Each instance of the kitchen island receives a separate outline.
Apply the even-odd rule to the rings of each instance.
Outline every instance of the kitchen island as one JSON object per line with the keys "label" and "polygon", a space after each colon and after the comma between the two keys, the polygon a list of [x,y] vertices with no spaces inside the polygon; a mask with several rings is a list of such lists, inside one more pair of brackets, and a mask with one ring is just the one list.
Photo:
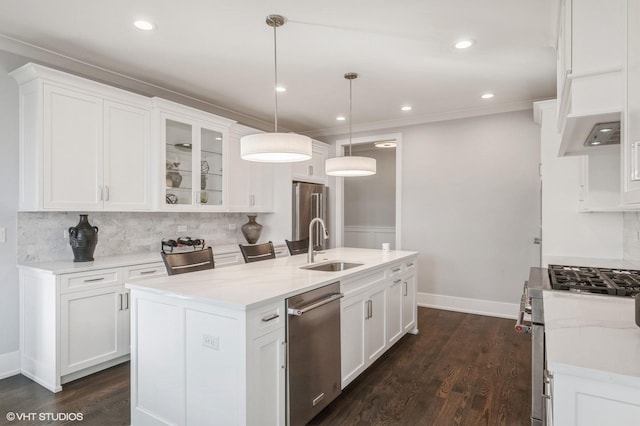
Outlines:
{"label": "kitchen island", "polygon": [[286,321],[285,300],[290,297],[338,281],[344,297],[340,303],[341,365],[342,389],[406,333],[417,333],[416,285],[417,281],[416,252],[339,248],[316,255],[316,264],[335,259],[363,264],[350,269],[330,272],[301,269],[306,263],[306,256],[300,255],[126,284],[131,293],[131,425],[186,424],[286,424]]}

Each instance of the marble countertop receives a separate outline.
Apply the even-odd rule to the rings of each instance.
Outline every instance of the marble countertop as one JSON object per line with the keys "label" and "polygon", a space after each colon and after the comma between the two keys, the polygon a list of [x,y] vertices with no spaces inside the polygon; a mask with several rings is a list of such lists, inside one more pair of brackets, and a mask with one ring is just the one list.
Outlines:
{"label": "marble countertop", "polygon": [[[75,262],[71,259],[62,261],[51,261],[43,262],[23,263],[16,265],[20,268],[27,269],[33,269],[48,272],[55,275],[61,274],[82,272],[101,269],[128,266],[132,265],[157,262],[163,262],[159,252],[148,252],[144,253],[140,253],[98,258],[90,262]],[[238,245],[212,245],[214,256],[240,252]]]}
{"label": "marble countertop", "polygon": [[544,291],[545,334],[547,353],[547,368],[554,373],[564,373],[609,382],[614,382],[640,388],[640,328],[635,323],[633,298],[585,294],[579,294],[554,291]]}
{"label": "marble countertop", "polygon": [[617,259],[594,258],[580,257],[572,257],[550,256],[544,259],[546,263],[556,265],[579,266],[628,269],[636,269],[640,270],[640,261]]}
{"label": "marble countertop", "polygon": [[350,248],[335,248],[316,255],[315,263],[320,263],[327,260],[337,260],[363,262],[363,265],[345,271],[331,272],[306,270],[299,267],[306,264],[306,255],[298,255],[204,271],[145,280],[125,285],[130,289],[150,292],[169,297],[175,297],[227,308],[245,310],[272,302],[343,279],[371,268],[385,265],[417,256],[418,252],[404,251],[390,251]]}

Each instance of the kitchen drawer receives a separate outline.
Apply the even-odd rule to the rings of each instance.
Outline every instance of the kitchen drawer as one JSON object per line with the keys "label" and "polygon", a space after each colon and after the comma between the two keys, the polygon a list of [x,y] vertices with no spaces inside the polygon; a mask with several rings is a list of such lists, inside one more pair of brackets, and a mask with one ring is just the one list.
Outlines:
{"label": "kitchen drawer", "polygon": [[398,263],[391,266],[387,268],[387,276],[390,277],[394,277],[402,273],[403,268],[403,264],[402,263]]}
{"label": "kitchen drawer", "polygon": [[286,317],[285,302],[281,301],[258,308],[250,312],[247,320],[248,324],[248,332],[249,338],[254,339],[262,336],[272,331],[285,326]]}
{"label": "kitchen drawer", "polygon": [[125,270],[125,277],[124,282],[130,283],[137,282],[149,278],[166,276],[167,274],[165,266],[162,262],[157,262],[150,264],[138,265],[130,267]]}
{"label": "kitchen drawer", "polygon": [[341,290],[346,296],[364,288],[374,285],[379,282],[385,279],[385,276],[387,272],[386,268],[381,268],[376,270],[368,272],[353,278],[345,280],[341,280]]}
{"label": "kitchen drawer", "polygon": [[416,267],[417,263],[417,259],[415,259],[408,261],[404,262],[402,266],[403,270],[403,272],[406,271],[414,270]]}
{"label": "kitchen drawer", "polygon": [[60,275],[61,285],[60,290],[61,294],[108,286],[115,284],[121,284],[124,282],[123,277],[123,269],[112,269],[73,274]]}

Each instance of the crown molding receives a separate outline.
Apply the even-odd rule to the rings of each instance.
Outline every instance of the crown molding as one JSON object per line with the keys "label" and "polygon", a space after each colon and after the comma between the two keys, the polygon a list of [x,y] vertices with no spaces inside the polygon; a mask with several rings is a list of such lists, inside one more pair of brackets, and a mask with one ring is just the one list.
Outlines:
{"label": "crown molding", "polygon": [[[529,100],[474,109],[465,109],[436,114],[432,114],[402,118],[402,119],[387,120],[358,124],[353,124],[352,129],[353,133],[379,130],[445,121],[510,112],[526,110],[532,110],[535,100]],[[349,133],[349,126],[341,126],[332,128],[318,129],[301,133],[311,137],[317,137],[330,136]]]}
{"label": "crown molding", "polygon": [[[38,46],[0,33],[0,50],[21,56],[28,60],[66,72],[72,73],[89,79],[113,86],[149,97],[160,97],[211,113],[243,124],[260,130],[271,131],[274,124],[212,103],[201,99],[108,69],[75,58],[61,53]],[[283,132],[290,130],[282,128]]]}

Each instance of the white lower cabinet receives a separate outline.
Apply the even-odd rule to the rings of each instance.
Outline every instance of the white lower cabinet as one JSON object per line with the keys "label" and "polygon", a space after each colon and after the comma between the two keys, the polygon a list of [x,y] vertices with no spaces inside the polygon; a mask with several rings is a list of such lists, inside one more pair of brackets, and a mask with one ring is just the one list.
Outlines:
{"label": "white lower cabinet", "polygon": [[124,282],[134,282],[149,278],[167,275],[162,262],[153,261],[126,266],[87,270],[72,273],[21,266],[19,271],[20,281],[20,337],[21,373],[55,393],[60,391],[65,383],[128,360],[130,351],[130,296]]}
{"label": "white lower cabinet", "polygon": [[600,378],[588,377],[592,373],[587,372],[584,377],[572,374],[560,373],[554,371],[551,385],[551,412],[546,412],[552,422],[547,425],[586,426],[595,426],[606,425],[627,426],[638,425],[640,417],[640,388],[631,384],[631,379],[628,386],[619,377],[604,376]]}
{"label": "white lower cabinet", "polygon": [[400,264],[367,272],[365,276],[344,282],[342,286],[345,296],[341,302],[341,353],[342,389],[352,381],[404,335],[408,332],[415,334],[417,330],[416,284],[415,259]]}
{"label": "white lower cabinet", "polygon": [[129,353],[128,305],[123,285],[119,285],[60,295],[60,336],[61,340],[60,351],[61,357],[60,374],[65,375],[78,371]]}

